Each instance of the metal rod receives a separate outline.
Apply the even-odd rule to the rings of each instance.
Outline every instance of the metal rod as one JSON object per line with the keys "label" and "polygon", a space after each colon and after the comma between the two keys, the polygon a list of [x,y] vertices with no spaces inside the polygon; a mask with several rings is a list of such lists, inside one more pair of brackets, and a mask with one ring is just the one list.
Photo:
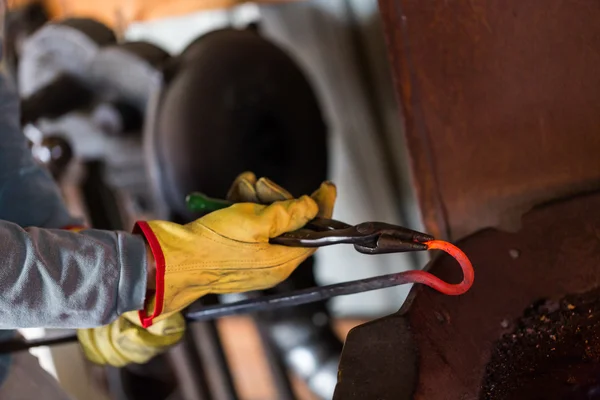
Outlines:
{"label": "metal rod", "polygon": [[[224,317],[259,312],[269,311],[285,307],[289,307],[321,301],[337,296],[359,293],[391,287],[409,283],[404,273],[396,273],[325,286],[299,290],[288,293],[267,296],[230,303],[206,306],[186,314],[186,320],[189,322],[206,321]],[[26,350],[33,347],[57,345],[77,341],[76,335],[70,335],[51,339],[40,339],[25,341],[15,339],[0,343],[0,354]]]}
{"label": "metal rod", "polygon": [[54,338],[47,338],[35,339],[26,341],[18,339],[14,339],[4,342],[0,342],[0,353],[9,353],[27,350],[30,348],[42,346],[50,346],[71,343],[77,340],[77,336],[73,334],[68,334],[70,335],[66,335]]}
{"label": "metal rod", "polygon": [[236,315],[258,312],[269,311],[280,308],[300,305],[329,299],[336,296],[353,294],[396,286],[407,283],[406,277],[401,273],[391,274],[336,284],[321,287],[299,290],[284,294],[280,294],[245,300],[222,305],[204,307],[196,311],[187,312],[186,319],[189,321],[201,321]]}

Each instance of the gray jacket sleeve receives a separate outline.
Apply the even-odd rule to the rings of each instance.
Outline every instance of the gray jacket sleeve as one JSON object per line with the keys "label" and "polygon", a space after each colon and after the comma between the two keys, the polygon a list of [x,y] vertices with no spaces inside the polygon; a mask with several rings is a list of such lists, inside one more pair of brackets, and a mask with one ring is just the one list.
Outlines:
{"label": "gray jacket sleeve", "polygon": [[146,288],[145,245],[143,239],[130,234],[96,230],[88,230],[77,233],[61,230],[34,228],[24,229],[15,224],[3,221],[0,224],[0,319],[0,328],[5,329],[28,327],[61,327],[74,328],[98,326],[109,323],[124,312],[142,308]]}
{"label": "gray jacket sleeve", "polygon": [[71,218],[62,201],[58,188],[49,174],[34,162],[19,124],[19,99],[4,75],[0,73],[0,329],[32,327],[58,327],[73,328],[97,326],[108,323],[124,312],[142,308],[146,289],[146,255],[144,239],[133,234],[96,230],[88,230],[76,233],[58,229],[80,222]]}

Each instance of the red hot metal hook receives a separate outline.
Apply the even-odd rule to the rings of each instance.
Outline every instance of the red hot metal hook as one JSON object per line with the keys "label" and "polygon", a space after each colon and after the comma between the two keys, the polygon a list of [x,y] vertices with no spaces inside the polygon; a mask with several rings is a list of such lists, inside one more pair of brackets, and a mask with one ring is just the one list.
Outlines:
{"label": "red hot metal hook", "polygon": [[426,285],[436,290],[441,293],[448,295],[459,295],[463,294],[469,290],[473,283],[474,277],[474,272],[472,264],[466,255],[457,247],[450,243],[439,240],[432,240],[424,243],[428,250],[441,250],[452,256],[459,264],[463,273],[463,280],[457,284],[451,284],[444,281],[428,272],[418,270],[414,271],[408,271],[401,273],[403,281],[407,283],[418,283]]}

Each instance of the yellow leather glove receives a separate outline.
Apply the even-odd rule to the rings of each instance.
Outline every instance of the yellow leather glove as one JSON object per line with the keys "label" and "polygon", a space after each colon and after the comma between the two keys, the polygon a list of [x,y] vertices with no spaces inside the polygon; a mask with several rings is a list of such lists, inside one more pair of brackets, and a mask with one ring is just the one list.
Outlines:
{"label": "yellow leather glove", "polygon": [[326,182],[310,197],[304,196],[297,199],[289,199],[290,194],[267,179],[256,180],[253,174],[245,173],[237,179],[230,193],[230,199],[241,198],[241,193],[252,194],[257,202],[269,202],[274,199],[282,200],[269,205],[250,203],[239,203],[225,209],[213,212],[187,225],[183,225],[162,221],[139,222],[136,229],[145,236],[156,261],[156,295],[139,314],[142,326],[147,327],[186,307],[201,296],[211,293],[215,294],[236,293],[270,288],[285,280],[297,266],[314,253],[316,249],[295,248],[269,244],[269,239],[300,228],[317,216],[330,217],[336,197],[336,189],[332,183]]}
{"label": "yellow leather glove", "polygon": [[138,311],[132,311],[122,315],[115,321],[110,324],[95,328],[78,330],[77,335],[85,355],[92,362],[102,365],[111,365],[115,367],[122,367],[131,363],[144,364],[157,355],[165,351],[181,339],[185,330],[185,322],[181,313],[175,313],[146,329],[140,326]]}

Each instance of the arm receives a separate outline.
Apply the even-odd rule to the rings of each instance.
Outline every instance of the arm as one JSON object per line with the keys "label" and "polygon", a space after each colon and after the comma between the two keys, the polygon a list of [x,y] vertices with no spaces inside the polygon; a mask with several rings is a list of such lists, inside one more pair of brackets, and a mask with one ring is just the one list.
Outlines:
{"label": "arm", "polygon": [[90,327],[109,323],[122,313],[142,308],[146,289],[146,248],[144,240],[140,237],[120,232],[88,230],[77,233],[61,230],[32,228],[24,229],[15,224],[4,221],[0,221],[0,292],[0,328],[5,329],[40,326],[47,327]]}
{"label": "arm", "polygon": [[145,297],[147,261],[145,242],[141,237],[124,233],[90,230],[79,233],[58,230],[22,227],[60,228],[81,223],[71,218],[63,203],[57,186],[47,171],[35,163],[20,128],[19,121],[18,97],[4,75],[0,75],[0,329],[40,326],[47,327],[85,327],[106,324],[124,312],[141,308]]}

